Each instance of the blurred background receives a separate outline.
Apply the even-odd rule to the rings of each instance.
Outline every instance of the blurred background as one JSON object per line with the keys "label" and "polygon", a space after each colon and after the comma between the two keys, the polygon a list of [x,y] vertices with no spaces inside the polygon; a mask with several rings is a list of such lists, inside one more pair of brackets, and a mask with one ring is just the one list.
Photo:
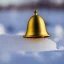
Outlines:
{"label": "blurred background", "polygon": [[64,64],[64,0],[0,0],[0,35],[4,34],[13,35],[18,35],[25,34],[27,26],[28,21],[30,17],[34,14],[34,9],[37,9],[38,10],[38,14],[44,18],[46,25],[48,31],[51,36],[50,39],[51,39],[56,42],[57,45],[57,49],[58,47],[59,51],[48,51],[50,52],[46,51],[48,52],[36,53],[31,55],[27,53],[25,54],[26,53],[21,51],[21,49],[19,52],[19,50],[15,52],[10,52],[12,51],[7,52],[5,49],[6,42],[3,46],[4,48],[3,50],[1,45],[0,50],[1,48],[0,53],[0,64],[27,64],[25,63],[30,64]]}
{"label": "blurred background", "polygon": [[45,20],[48,32],[52,35],[51,36],[50,38],[57,42],[58,41],[61,39],[63,39],[64,31],[64,0],[0,0],[0,34],[10,34],[15,35],[13,34],[17,35],[15,34],[22,34],[20,33],[24,34],[26,32],[27,24],[29,19],[34,13],[33,14],[34,9],[37,9],[38,10],[38,14],[44,18]]}

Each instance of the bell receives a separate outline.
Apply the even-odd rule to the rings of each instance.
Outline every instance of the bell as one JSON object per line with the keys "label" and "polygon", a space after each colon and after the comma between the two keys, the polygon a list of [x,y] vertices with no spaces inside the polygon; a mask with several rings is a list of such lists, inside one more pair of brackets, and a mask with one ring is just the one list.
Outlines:
{"label": "bell", "polygon": [[42,38],[49,37],[50,36],[47,31],[44,20],[42,17],[37,14],[37,9],[36,11],[35,9],[34,14],[29,20],[26,33],[24,36],[24,38]]}

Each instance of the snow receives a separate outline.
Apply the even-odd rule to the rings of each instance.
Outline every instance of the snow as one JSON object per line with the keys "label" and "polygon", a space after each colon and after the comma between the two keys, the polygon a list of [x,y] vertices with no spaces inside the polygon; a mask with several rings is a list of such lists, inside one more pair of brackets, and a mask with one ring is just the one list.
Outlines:
{"label": "snow", "polygon": [[37,38],[39,39],[35,38],[36,39],[30,38],[23,38],[23,35],[0,35],[0,51],[18,51],[31,52],[36,52],[47,51],[56,50],[56,43],[51,40],[52,39],[44,38]]}

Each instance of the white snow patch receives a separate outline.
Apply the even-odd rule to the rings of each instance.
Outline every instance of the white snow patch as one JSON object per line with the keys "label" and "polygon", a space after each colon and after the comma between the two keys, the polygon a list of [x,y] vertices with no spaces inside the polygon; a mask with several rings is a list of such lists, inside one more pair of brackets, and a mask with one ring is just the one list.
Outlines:
{"label": "white snow patch", "polygon": [[12,35],[14,36],[6,35],[1,35],[0,38],[0,50],[3,51],[1,50],[12,51],[18,51],[19,50],[27,52],[35,52],[48,51],[57,50],[56,45],[57,44],[50,39],[46,38],[37,38],[35,39],[31,38],[27,39],[29,38],[23,38],[23,36],[21,35],[14,35],[16,36]]}
{"label": "white snow patch", "polygon": [[64,50],[64,46],[60,46],[59,49],[60,50]]}
{"label": "white snow patch", "polygon": [[25,52],[23,51],[18,51],[17,53],[22,55],[23,57],[25,54]]}
{"label": "white snow patch", "polygon": [[44,61],[44,60],[40,55],[38,52],[33,52],[33,56],[32,57],[36,60],[42,62],[40,61]]}
{"label": "white snow patch", "polygon": [[25,35],[25,32],[20,32],[15,35]]}
{"label": "white snow patch", "polygon": [[61,25],[56,25],[54,29],[54,32],[55,36],[54,41],[57,42],[61,40],[63,38],[64,32],[63,27],[62,29]]}
{"label": "white snow patch", "polygon": [[3,34],[5,34],[5,29],[3,25],[1,23],[0,26],[0,35]]}

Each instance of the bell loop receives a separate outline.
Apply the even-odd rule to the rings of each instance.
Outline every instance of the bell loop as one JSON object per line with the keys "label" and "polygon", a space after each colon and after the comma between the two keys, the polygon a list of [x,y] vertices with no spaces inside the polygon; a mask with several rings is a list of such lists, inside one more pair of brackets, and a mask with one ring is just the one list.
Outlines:
{"label": "bell loop", "polygon": [[37,15],[37,10],[34,10],[34,14]]}

